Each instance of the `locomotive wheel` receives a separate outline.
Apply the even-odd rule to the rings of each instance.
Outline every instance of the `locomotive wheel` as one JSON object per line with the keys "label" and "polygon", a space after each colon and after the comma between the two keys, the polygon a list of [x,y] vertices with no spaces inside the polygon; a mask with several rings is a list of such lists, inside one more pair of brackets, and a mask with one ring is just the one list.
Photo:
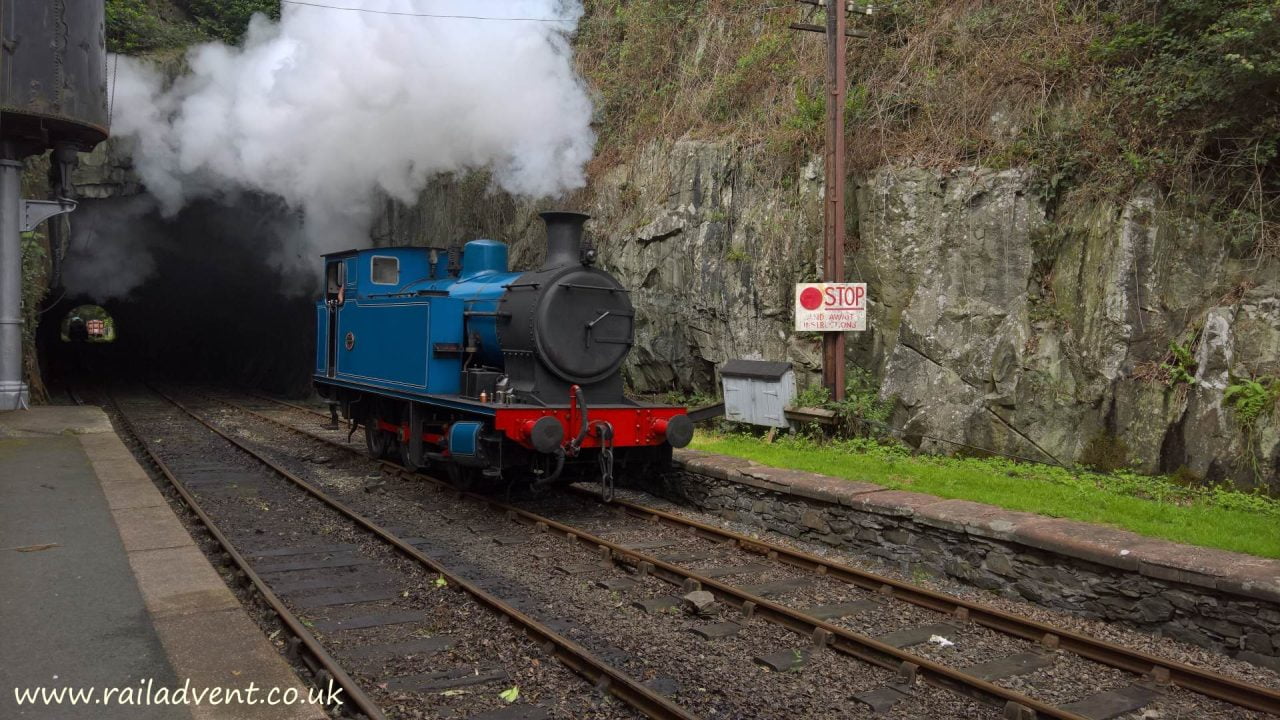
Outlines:
{"label": "locomotive wheel", "polygon": [[414,472],[422,470],[424,466],[420,466],[413,463],[410,456],[411,452],[409,443],[405,442],[397,442],[398,452],[398,459],[401,465],[407,470]]}
{"label": "locomotive wheel", "polygon": [[366,445],[368,453],[371,458],[377,460],[383,459],[387,454],[390,438],[389,434],[367,424],[366,423],[365,428]]}

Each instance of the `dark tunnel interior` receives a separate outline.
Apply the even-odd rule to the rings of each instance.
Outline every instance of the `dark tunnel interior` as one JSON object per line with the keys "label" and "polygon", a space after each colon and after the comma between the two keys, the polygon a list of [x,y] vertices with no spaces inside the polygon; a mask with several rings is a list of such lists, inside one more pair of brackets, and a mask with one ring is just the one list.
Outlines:
{"label": "dark tunnel interior", "polygon": [[[147,198],[86,200],[72,216],[73,228],[64,266],[65,290],[55,287],[36,332],[45,383],[54,389],[85,382],[156,380],[205,383],[298,396],[308,394],[313,361],[314,315],[313,304],[320,259],[297,243],[299,221],[279,204],[261,197],[241,197],[233,201],[196,201],[171,218],[163,217]],[[60,323],[69,310],[86,303],[100,304],[115,319],[116,341],[109,344],[65,343],[59,337]],[[282,254],[298,271],[281,271]]]}

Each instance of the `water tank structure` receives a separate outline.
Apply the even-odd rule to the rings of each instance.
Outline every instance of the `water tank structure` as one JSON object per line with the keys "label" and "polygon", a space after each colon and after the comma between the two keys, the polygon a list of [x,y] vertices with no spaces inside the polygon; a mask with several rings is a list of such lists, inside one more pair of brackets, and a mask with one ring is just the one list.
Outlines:
{"label": "water tank structure", "polygon": [[[21,232],[58,213],[73,210],[68,179],[79,152],[88,152],[108,136],[109,96],[105,34],[105,5],[103,0],[0,0],[0,411],[26,407],[28,400],[21,359]],[[24,158],[53,150],[56,201],[24,201],[19,197]]]}
{"label": "water tank structure", "polygon": [[65,142],[80,151],[89,151],[107,137],[109,95],[103,0],[0,0],[0,138],[26,146],[30,153],[39,153]]}

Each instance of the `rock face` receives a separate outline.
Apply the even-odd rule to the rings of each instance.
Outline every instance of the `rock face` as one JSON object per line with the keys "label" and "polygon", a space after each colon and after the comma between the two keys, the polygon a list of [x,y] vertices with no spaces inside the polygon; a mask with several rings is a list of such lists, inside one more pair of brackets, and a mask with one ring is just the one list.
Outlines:
{"label": "rock face", "polygon": [[925,435],[996,449],[1015,449],[1038,459],[1047,459],[1038,442],[1010,421],[1019,406],[1026,367],[1023,361],[1030,338],[1028,285],[1036,259],[1031,238],[1046,226],[1043,209],[1026,194],[1028,180],[1021,172],[972,171],[942,178],[926,171],[885,171],[876,174],[858,189],[861,244],[855,256],[876,300],[870,324],[875,329],[857,343],[866,359],[882,373],[884,394],[899,398],[898,420],[906,433],[931,446],[938,444]]}
{"label": "rock face", "polygon": [[79,155],[79,165],[73,173],[72,178],[79,197],[89,199],[102,199],[135,195],[143,191],[143,186],[133,167],[131,142],[112,139],[98,145],[93,152]]}
{"label": "rock face", "polygon": [[[848,276],[870,283],[870,330],[850,338],[849,361],[871,371],[882,383],[882,396],[896,399],[894,422],[907,440],[931,451],[953,451],[957,442],[1039,460],[1096,461],[1097,448],[1110,448],[1111,462],[1149,472],[1185,471],[1207,478],[1279,484],[1280,438],[1274,413],[1264,417],[1247,433],[1223,395],[1240,378],[1280,377],[1280,264],[1234,253],[1229,238],[1153,191],[1089,202],[1066,199],[1058,211],[1047,209],[1028,171],[973,168],[946,173],[910,167],[885,167],[854,183],[850,195]],[[819,338],[792,332],[792,284],[817,278],[821,260],[822,169],[817,160],[778,179],[763,148],[685,140],[650,144],[630,162],[597,173],[581,196],[538,206],[572,205],[589,210],[602,264],[633,290],[638,341],[625,372],[636,392],[716,389],[715,367],[734,356],[793,361],[811,380],[818,370]],[[511,242],[515,266],[531,266],[541,257],[541,235],[533,204],[489,192],[482,177],[436,182],[412,209],[389,204],[376,234],[379,244],[444,244],[484,234]],[[1171,352],[1171,343],[1186,348],[1189,363]]]}
{"label": "rock face", "polygon": [[[1223,397],[1227,387],[1241,378],[1275,377],[1280,370],[1275,309],[1280,302],[1280,267],[1254,258],[1232,256],[1228,240],[1171,203],[1158,201],[1152,193],[1074,207],[1050,219],[1026,173],[973,170],[948,174],[884,168],[859,187],[860,261],[872,286],[874,331],[857,344],[883,380],[883,394],[899,398],[895,422],[927,448],[946,449],[934,436],[1041,460],[1088,461],[1090,445],[1110,445],[1121,461],[1148,472],[1186,469],[1201,478],[1275,482],[1280,454],[1273,414],[1247,433]],[[1185,347],[1187,363],[1170,345]]]}

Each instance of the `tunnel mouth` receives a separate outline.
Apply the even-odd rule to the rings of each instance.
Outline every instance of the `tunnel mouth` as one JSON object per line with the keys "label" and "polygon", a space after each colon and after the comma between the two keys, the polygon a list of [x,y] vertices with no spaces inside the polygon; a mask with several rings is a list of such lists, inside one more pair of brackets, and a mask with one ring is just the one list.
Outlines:
{"label": "tunnel mouth", "polygon": [[[43,378],[52,392],[74,384],[146,380],[207,384],[300,397],[310,394],[314,335],[313,306],[321,262],[299,242],[298,219],[269,198],[251,196],[194,202],[173,216],[164,216],[150,199],[135,197],[83,201],[73,217],[62,288],[51,289],[35,333]],[[74,320],[78,311],[96,307],[95,318],[82,317],[83,331]],[[101,320],[103,336],[91,340],[89,320]],[[105,341],[107,317],[113,339]]]}
{"label": "tunnel mouth", "polygon": [[98,305],[92,303],[79,305],[66,312],[60,324],[60,340],[64,343],[81,343],[102,344],[115,342],[116,336],[116,327],[114,319],[105,309]]}

